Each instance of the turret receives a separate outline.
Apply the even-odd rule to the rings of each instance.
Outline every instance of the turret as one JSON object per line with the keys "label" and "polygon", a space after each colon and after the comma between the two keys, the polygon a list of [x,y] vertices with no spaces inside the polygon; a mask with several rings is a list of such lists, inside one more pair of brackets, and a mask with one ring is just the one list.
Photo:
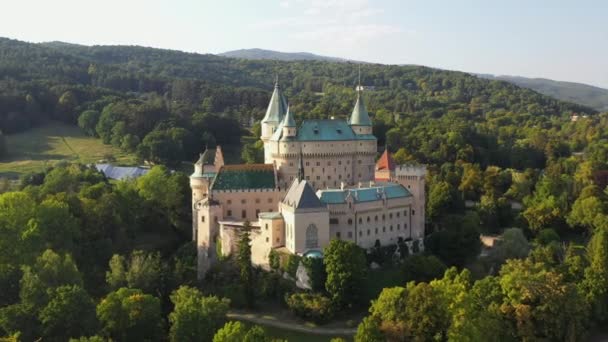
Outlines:
{"label": "turret", "polygon": [[269,139],[276,130],[281,122],[283,120],[287,110],[287,103],[285,99],[282,94],[280,87],[277,80],[275,84],[274,90],[269,103],[265,116],[261,122],[261,139],[265,141]]}
{"label": "turret", "polygon": [[355,104],[354,108],[349,120],[349,124],[357,135],[372,134],[372,124],[369,115],[365,106],[364,102],[360,88],[358,88],[357,95],[357,100]]}
{"label": "turret", "polygon": [[293,115],[289,109],[289,105],[287,108],[286,114],[283,121],[282,128],[283,132],[282,137],[282,139],[287,139],[295,137],[297,132],[296,123],[294,119]]}

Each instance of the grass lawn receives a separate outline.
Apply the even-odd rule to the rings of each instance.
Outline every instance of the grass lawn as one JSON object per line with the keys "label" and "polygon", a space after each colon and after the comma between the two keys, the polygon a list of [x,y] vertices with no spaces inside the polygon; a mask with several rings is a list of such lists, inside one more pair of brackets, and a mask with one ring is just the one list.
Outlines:
{"label": "grass lawn", "polygon": [[92,163],[111,155],[116,159],[116,164],[125,165],[132,165],[136,162],[134,156],[128,154],[115,147],[103,144],[100,139],[86,136],[78,127],[55,122],[51,122],[46,125],[34,128],[18,134],[6,135],[7,148],[9,153],[7,157],[0,160],[0,177],[17,178],[24,173],[41,171],[48,167],[60,161],[66,161],[84,163]]}
{"label": "grass lawn", "polygon": [[[275,327],[260,325],[266,331],[267,335],[273,338],[283,339],[289,342],[329,342],[332,338],[339,337],[346,339],[346,341],[352,341],[352,337],[346,336],[328,336],[301,332],[288,330]],[[244,325],[251,326],[255,324],[245,321],[241,321]]]}

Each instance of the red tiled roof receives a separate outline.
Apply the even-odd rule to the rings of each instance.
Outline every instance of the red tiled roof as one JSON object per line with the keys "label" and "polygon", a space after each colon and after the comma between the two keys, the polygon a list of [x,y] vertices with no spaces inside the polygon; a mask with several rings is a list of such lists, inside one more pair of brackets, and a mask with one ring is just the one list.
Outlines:
{"label": "red tiled roof", "polygon": [[378,161],[376,165],[376,170],[388,170],[392,171],[395,170],[395,164],[387,148],[384,152]]}

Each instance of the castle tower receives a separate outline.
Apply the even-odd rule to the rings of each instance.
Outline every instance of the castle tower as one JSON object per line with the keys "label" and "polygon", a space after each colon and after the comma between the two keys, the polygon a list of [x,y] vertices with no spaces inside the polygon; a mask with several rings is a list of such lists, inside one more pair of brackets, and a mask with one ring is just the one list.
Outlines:
{"label": "castle tower", "polygon": [[269,103],[265,116],[261,122],[261,139],[265,142],[269,139],[276,130],[283,119],[287,110],[287,103],[282,93],[279,85],[277,80],[275,84],[274,90]]}
{"label": "castle tower", "polygon": [[206,158],[207,149],[205,152],[199,155],[199,159],[194,165],[194,173],[190,175],[190,186],[192,190],[192,209],[193,225],[192,238],[195,242],[197,238],[197,232],[198,228],[196,203],[206,198],[208,195],[210,183],[210,179],[204,173],[204,162]]}
{"label": "castle tower", "polygon": [[355,133],[358,135],[372,134],[372,124],[367,110],[364,103],[361,90],[357,90],[357,99],[352,113],[349,120],[349,124]]}
{"label": "castle tower", "polygon": [[287,109],[286,114],[281,126],[282,126],[283,133],[282,136],[282,140],[287,140],[296,136],[297,132],[296,123],[288,105]]}
{"label": "castle tower", "polygon": [[223,220],[223,213],[221,204],[210,197],[196,203],[197,214],[196,218],[198,227],[197,232],[196,244],[197,248],[197,274],[199,279],[202,279],[211,266],[218,260],[216,245],[219,234],[219,220]]}
{"label": "castle tower", "polygon": [[395,179],[395,171],[396,167],[394,162],[387,148],[386,147],[384,152],[376,164],[375,173],[375,181],[391,181]]}
{"label": "castle tower", "polygon": [[395,172],[396,181],[402,185],[413,195],[414,201],[411,210],[412,228],[412,238],[415,239],[424,237],[425,218],[425,204],[426,200],[425,191],[425,185],[426,167],[422,165],[400,165],[396,167]]}

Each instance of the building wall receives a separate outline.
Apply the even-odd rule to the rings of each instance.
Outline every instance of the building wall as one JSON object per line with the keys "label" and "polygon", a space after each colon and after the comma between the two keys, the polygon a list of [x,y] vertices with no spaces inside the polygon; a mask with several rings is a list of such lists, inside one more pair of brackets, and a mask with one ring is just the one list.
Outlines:
{"label": "building wall", "polygon": [[374,246],[377,239],[384,246],[397,243],[399,237],[405,239],[412,238],[412,231],[417,229],[412,226],[410,213],[410,209],[413,203],[413,198],[401,198],[399,199],[390,199],[385,202],[381,200],[375,201],[352,204],[351,209],[348,209],[348,204],[344,204],[330,205],[330,238],[341,239],[355,242],[360,246],[364,248],[370,248]]}
{"label": "building wall", "polygon": [[413,196],[414,200],[411,211],[412,220],[414,229],[412,233],[413,237],[421,238],[424,236],[425,220],[425,211],[426,195],[425,186],[426,167],[422,166],[406,165],[400,165],[395,169],[396,181],[408,189]]}
{"label": "building wall", "polygon": [[248,220],[251,222],[257,221],[259,212],[276,212],[279,204],[285,194],[285,190],[278,190],[225,191],[213,191],[212,195],[214,199],[222,203],[223,217],[230,218],[237,220]]}
{"label": "building wall", "polygon": [[[285,247],[294,254],[302,254],[311,249],[321,249],[329,244],[330,239],[329,232],[329,212],[326,208],[312,210],[300,209],[294,209],[282,203],[281,209],[285,222]],[[310,225],[314,225],[317,229],[317,242],[316,247],[308,247],[306,234],[307,230]]]}
{"label": "building wall", "polygon": [[196,242],[197,250],[197,265],[199,278],[203,277],[210,267],[217,259],[215,244],[220,233],[219,226],[219,221],[223,219],[221,205],[211,203],[207,200],[197,202],[196,207],[197,227],[198,225]]}
{"label": "building wall", "polygon": [[336,141],[276,142],[270,141],[265,144],[265,163],[276,163],[280,183],[283,188],[287,187],[298,174],[300,151],[302,151],[304,174],[315,190],[339,187],[341,182],[352,185],[362,182],[367,182],[374,179],[374,174],[376,149],[376,140],[355,140],[351,141]]}

